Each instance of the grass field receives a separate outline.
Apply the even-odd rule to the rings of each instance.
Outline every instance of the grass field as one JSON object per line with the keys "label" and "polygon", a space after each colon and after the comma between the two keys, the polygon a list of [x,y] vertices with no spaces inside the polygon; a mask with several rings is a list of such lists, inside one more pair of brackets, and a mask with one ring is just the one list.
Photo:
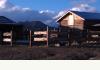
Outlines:
{"label": "grass field", "polygon": [[100,59],[100,48],[28,48],[24,46],[12,47],[1,46],[0,49],[0,60],[88,60],[92,59],[90,60],[95,60]]}

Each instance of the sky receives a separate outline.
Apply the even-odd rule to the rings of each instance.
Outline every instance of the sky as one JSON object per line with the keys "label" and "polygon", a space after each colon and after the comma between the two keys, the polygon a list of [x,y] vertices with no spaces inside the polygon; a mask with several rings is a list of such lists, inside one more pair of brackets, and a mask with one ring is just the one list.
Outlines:
{"label": "sky", "polygon": [[99,6],[100,0],[0,0],[0,15],[4,16],[13,20],[17,22],[24,21],[41,21],[46,24],[56,26],[56,22],[55,21],[69,10],[84,12],[100,12],[100,10]]}
{"label": "sky", "polygon": [[34,10],[47,10],[47,9],[56,11],[63,10],[70,7],[70,6],[69,2],[68,4],[66,0],[11,0],[12,3],[18,5],[22,6],[23,7],[28,7],[33,9]]}
{"label": "sky", "polygon": [[9,1],[15,5],[21,6],[22,7],[26,7],[30,8],[34,10],[48,10],[59,11],[69,9],[81,3],[88,4],[90,6],[95,8],[99,10],[100,9],[99,6],[100,0],[11,0]]}

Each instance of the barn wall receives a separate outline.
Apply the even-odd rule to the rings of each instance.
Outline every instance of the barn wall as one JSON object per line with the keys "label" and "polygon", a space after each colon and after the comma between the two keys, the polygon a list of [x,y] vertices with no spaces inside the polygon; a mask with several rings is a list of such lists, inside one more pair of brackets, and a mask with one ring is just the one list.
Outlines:
{"label": "barn wall", "polygon": [[74,27],[78,29],[83,30],[84,28],[84,20],[79,16],[74,14]]}
{"label": "barn wall", "polygon": [[68,15],[69,17],[70,13],[68,14],[63,18],[62,19],[59,23],[60,23],[60,27],[59,32],[60,30],[59,34],[59,38],[60,44],[65,45],[69,43],[67,42],[71,42],[76,40],[76,41],[80,42],[82,38],[84,35],[84,19],[77,15],[73,13],[71,13],[74,17],[73,21],[74,19],[74,25],[68,25],[68,19],[69,21]]}
{"label": "barn wall", "polygon": [[73,13],[72,14],[74,17],[73,21],[74,19],[74,25],[72,26],[68,25],[68,19],[69,21],[68,16],[71,14],[66,15],[60,22],[60,26],[63,27],[67,27],[74,28],[72,27],[82,30],[84,29],[84,19],[77,15]]}

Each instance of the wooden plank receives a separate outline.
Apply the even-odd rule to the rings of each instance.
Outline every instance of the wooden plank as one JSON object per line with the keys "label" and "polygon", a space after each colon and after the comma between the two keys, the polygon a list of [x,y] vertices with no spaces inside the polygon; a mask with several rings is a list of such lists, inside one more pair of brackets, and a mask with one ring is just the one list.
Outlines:
{"label": "wooden plank", "polygon": [[34,34],[37,35],[43,34],[47,34],[47,31],[35,31]]}
{"label": "wooden plank", "polygon": [[[13,31],[12,30],[9,32],[5,32],[3,33],[2,42],[4,43],[9,43],[10,46],[13,46]],[[8,45],[9,44],[7,44],[7,45]]]}
{"label": "wooden plank", "polygon": [[34,38],[34,41],[38,41],[36,42],[41,41],[47,41],[47,38]]}

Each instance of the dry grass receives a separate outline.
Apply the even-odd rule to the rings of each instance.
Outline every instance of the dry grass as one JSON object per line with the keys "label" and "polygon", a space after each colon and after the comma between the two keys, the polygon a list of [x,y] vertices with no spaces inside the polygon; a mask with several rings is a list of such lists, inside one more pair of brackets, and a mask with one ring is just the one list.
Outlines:
{"label": "dry grass", "polygon": [[100,48],[29,48],[22,46],[18,47],[0,47],[0,60],[81,60],[96,59],[100,59]]}

